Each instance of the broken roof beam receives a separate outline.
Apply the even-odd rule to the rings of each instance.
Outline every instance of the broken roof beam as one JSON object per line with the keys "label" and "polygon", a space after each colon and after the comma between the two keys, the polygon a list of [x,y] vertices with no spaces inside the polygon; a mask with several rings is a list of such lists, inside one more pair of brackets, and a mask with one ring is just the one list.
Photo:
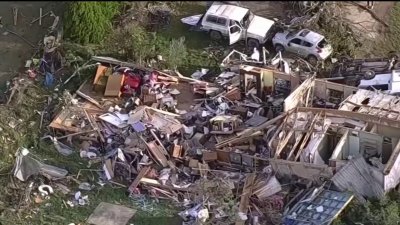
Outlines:
{"label": "broken roof beam", "polygon": [[[239,206],[239,213],[244,214],[242,215],[247,215],[250,202],[250,197],[253,193],[254,183],[256,178],[256,174],[254,173],[247,175],[241,196],[241,198]],[[246,220],[242,220],[241,218],[237,218],[235,225],[244,225]]]}
{"label": "broken roof beam", "polygon": [[[386,119],[387,114],[392,113],[397,113],[399,116],[397,118],[400,116],[400,112],[390,109],[385,109],[381,107],[371,106],[369,106],[368,115],[370,115],[371,110],[375,109],[381,112],[382,111],[386,112],[385,117]],[[355,106],[360,108],[356,111],[358,112],[365,107],[366,107],[366,105],[362,105],[346,100],[342,102],[344,103],[342,104],[346,104],[347,103]],[[344,111],[346,110],[341,110]],[[365,112],[364,114],[366,114]]]}
{"label": "broken roof beam", "polygon": [[256,135],[254,134],[258,134],[258,131],[260,131],[278,122],[282,119],[288,114],[286,113],[284,113],[262,124],[257,127],[251,128],[249,128],[241,132],[237,133],[237,137],[231,138],[215,145],[216,148],[221,148],[227,145],[247,138]]}
{"label": "broken roof beam", "polygon": [[308,131],[306,134],[305,138],[303,140],[302,144],[301,144],[297,153],[295,157],[294,161],[297,161],[300,157],[300,156],[305,148],[308,141],[312,134],[314,130],[314,126],[316,122],[320,118],[321,114],[322,113],[317,113],[313,119]]}
{"label": "broken roof beam", "polygon": [[314,87],[315,83],[315,77],[311,77],[306,80],[299,86],[294,90],[292,90],[292,92],[284,101],[284,112],[286,112],[295,108],[302,104],[306,103],[306,108],[309,100],[305,99],[304,98],[304,97],[309,98],[311,89]]}
{"label": "broken roof beam", "polygon": [[305,134],[303,133],[302,133],[300,138],[296,138],[296,141],[291,150],[288,156],[287,155],[287,160],[291,160],[299,158],[296,156],[298,155],[297,153],[295,158],[293,158],[297,147],[300,143],[301,140],[303,140],[300,146],[297,151],[301,153],[305,146],[305,144],[307,141],[310,135],[313,130],[315,122],[316,122],[319,117],[320,114],[319,113],[316,115],[314,115],[313,119],[310,125],[308,130]]}
{"label": "broken roof beam", "polygon": [[382,118],[374,115],[372,115],[356,112],[340,110],[331,109],[311,108],[303,107],[299,107],[298,110],[300,112],[311,112],[316,113],[321,112],[327,116],[337,117],[341,117],[360,120],[365,122],[370,123],[387,126],[391,127],[400,128],[400,121],[390,119],[386,118]]}

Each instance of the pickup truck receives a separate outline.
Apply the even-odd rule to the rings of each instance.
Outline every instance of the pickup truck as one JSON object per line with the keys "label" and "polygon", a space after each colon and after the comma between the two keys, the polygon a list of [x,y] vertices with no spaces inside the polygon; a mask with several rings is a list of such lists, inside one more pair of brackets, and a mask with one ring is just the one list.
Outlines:
{"label": "pickup truck", "polygon": [[218,2],[214,2],[208,9],[206,13],[183,18],[180,20],[185,24],[195,27],[202,31],[208,32],[211,38],[215,40],[219,40],[225,37],[229,38],[229,44],[231,45],[241,40],[245,40],[249,48],[259,47],[260,45],[264,45],[267,41],[273,37],[274,33],[275,21],[258,16],[253,14],[249,9],[234,5]]}
{"label": "pickup truck", "polygon": [[387,57],[381,58],[359,59],[350,59],[347,57],[340,58],[332,67],[329,80],[335,82],[349,85],[364,89],[375,89],[385,91],[391,94],[400,94],[400,55],[396,52],[390,52]]}

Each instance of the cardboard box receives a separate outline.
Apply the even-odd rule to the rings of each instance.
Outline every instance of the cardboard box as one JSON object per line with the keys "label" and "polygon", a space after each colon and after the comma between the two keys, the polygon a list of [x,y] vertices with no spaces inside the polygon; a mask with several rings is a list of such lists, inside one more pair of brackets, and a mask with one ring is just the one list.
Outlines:
{"label": "cardboard box", "polygon": [[156,97],[156,95],[154,94],[144,94],[143,97],[143,104],[148,106],[152,105],[152,104],[157,102]]}
{"label": "cardboard box", "polygon": [[120,97],[121,93],[121,88],[123,84],[124,80],[124,75],[115,74],[110,76],[109,75],[108,79],[105,92],[104,91],[104,96],[109,97]]}
{"label": "cardboard box", "polygon": [[101,78],[101,77],[105,76],[106,72],[108,69],[108,67],[101,65],[99,65],[97,69],[93,84],[96,85]]}
{"label": "cardboard box", "polygon": [[182,146],[178,145],[174,145],[172,156],[175,158],[178,158],[182,156]]}
{"label": "cardboard box", "polygon": [[218,155],[216,151],[203,151],[203,153],[202,157],[203,161],[207,162],[212,161],[216,161],[218,159]]}

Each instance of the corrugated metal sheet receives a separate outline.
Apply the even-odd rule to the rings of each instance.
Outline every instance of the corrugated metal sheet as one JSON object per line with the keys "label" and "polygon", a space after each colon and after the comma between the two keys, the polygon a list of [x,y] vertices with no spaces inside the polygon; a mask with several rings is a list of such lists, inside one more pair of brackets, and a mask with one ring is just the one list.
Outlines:
{"label": "corrugated metal sheet", "polygon": [[337,187],[344,191],[345,190],[350,191],[365,197],[375,198],[379,198],[383,197],[384,193],[383,184],[380,184],[371,174],[370,167],[367,163],[363,157],[359,157],[350,161],[339,171],[332,177],[332,180]]}

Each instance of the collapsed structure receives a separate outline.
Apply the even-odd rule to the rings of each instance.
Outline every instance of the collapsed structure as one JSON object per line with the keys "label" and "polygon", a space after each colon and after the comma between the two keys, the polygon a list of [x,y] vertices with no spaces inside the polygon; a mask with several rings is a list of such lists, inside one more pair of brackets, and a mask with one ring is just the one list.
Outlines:
{"label": "collapsed structure", "polygon": [[[366,198],[380,198],[400,182],[399,112],[397,97],[330,82],[307,75],[302,76],[281,72],[272,66],[262,68],[248,65],[243,65],[220,74],[213,83],[182,76],[177,72],[148,69],[107,57],[94,57],[93,60],[100,63],[93,78],[82,84],[74,95],[64,94],[69,101],[49,125],[57,136],[51,138],[60,154],[67,156],[77,151],[63,140],[68,140],[79,148],[80,157],[88,159],[91,164],[100,163],[103,171],[100,179],[104,182],[117,181],[126,186],[131,196],[146,193],[152,197],[169,199],[187,208],[180,214],[187,223],[208,221],[214,224],[264,224],[268,223],[301,224],[330,224],[354,197],[362,201]],[[30,162],[25,148],[19,156],[14,175],[24,180],[37,172],[58,178],[66,175],[65,171],[35,162],[40,168],[28,171],[24,162]],[[220,199],[222,192],[226,199]]]}

